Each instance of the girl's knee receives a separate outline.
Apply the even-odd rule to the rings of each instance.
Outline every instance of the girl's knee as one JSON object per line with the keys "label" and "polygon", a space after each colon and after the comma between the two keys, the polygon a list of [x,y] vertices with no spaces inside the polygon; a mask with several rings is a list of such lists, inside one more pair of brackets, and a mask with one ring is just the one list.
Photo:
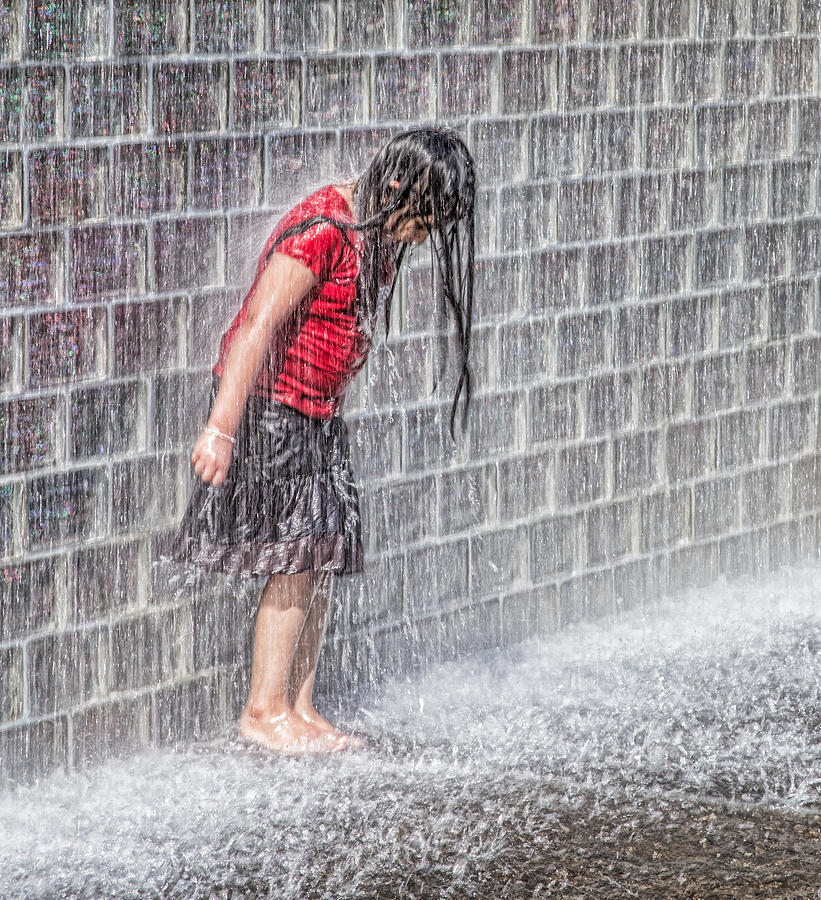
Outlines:
{"label": "girl's knee", "polygon": [[314,593],[312,578],[313,573],[305,572],[288,575],[278,574],[270,576],[263,590],[260,601],[260,606],[268,606],[278,609],[284,609],[295,607],[305,610],[310,606]]}

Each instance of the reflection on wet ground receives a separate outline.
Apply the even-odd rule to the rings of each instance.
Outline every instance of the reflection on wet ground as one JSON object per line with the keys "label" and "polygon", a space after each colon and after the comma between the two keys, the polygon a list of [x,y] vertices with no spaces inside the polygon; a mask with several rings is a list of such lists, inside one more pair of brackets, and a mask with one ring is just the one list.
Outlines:
{"label": "reflection on wet ground", "polygon": [[248,750],[229,739],[185,750],[156,752],[0,794],[0,897],[83,897],[328,897],[562,897],[815,898],[821,886],[821,569],[808,569],[754,582],[724,584],[612,621],[581,625],[541,642],[437,667],[425,676],[393,681],[360,699],[345,723],[369,738],[368,750],[328,759],[283,759]]}

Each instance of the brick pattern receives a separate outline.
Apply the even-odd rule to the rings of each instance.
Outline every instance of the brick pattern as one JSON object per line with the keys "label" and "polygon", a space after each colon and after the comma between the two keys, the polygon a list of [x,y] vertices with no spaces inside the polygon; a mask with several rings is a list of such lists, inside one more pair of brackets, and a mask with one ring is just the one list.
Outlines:
{"label": "brick pattern", "polygon": [[207,410],[210,364],[217,336],[237,303],[264,228],[293,198],[321,182],[357,172],[386,137],[413,122],[445,120],[468,136],[480,173],[473,358],[475,394],[467,431],[453,444],[447,429],[456,350],[430,294],[430,262],[423,250],[403,279],[387,344],[378,343],[346,404],[367,535],[368,572],[339,582],[317,684],[328,696],[357,687],[384,671],[539,634],[719,575],[767,569],[818,554],[821,409],[821,101],[821,6],[814,0],[785,3],[534,0],[320,0],[141,0],[135,3],[0,2],[0,659],[0,770],[12,777],[102,758],[140,744],[207,735],[236,712],[247,684],[254,592],[211,579],[175,577],[157,562],[162,539],[173,528],[188,494],[188,446]]}

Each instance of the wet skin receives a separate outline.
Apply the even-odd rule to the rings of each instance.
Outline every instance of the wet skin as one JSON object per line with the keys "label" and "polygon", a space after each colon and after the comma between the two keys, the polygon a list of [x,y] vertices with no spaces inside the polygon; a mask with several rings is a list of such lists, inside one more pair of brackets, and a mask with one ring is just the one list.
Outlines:
{"label": "wet skin", "polygon": [[312,703],[313,684],[329,597],[329,578],[321,573],[306,572],[295,575],[275,575],[270,577],[262,595],[257,616],[251,686],[240,720],[240,733],[245,739],[274,750],[292,753],[321,753],[334,752],[352,747],[352,739],[335,728],[317,712]]}
{"label": "wet skin", "polygon": [[419,215],[409,216],[407,209],[395,213],[389,218],[386,224],[385,232],[395,241],[420,245],[428,238],[431,222],[431,217],[423,217]]}

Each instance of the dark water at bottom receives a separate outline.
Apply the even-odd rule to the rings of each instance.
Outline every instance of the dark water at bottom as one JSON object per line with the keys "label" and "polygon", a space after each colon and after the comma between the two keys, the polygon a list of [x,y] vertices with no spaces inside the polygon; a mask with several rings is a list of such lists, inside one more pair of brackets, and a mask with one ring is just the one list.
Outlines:
{"label": "dark water at bottom", "polygon": [[0,794],[0,896],[20,898],[314,898],[560,897],[817,898],[821,883],[821,569],[806,569],[752,582],[717,585],[669,603],[561,632],[552,639],[437,667],[424,677],[393,681],[360,701],[344,724],[368,736],[369,750],[328,759],[284,759],[246,750],[227,737],[208,746],[151,753]]}

